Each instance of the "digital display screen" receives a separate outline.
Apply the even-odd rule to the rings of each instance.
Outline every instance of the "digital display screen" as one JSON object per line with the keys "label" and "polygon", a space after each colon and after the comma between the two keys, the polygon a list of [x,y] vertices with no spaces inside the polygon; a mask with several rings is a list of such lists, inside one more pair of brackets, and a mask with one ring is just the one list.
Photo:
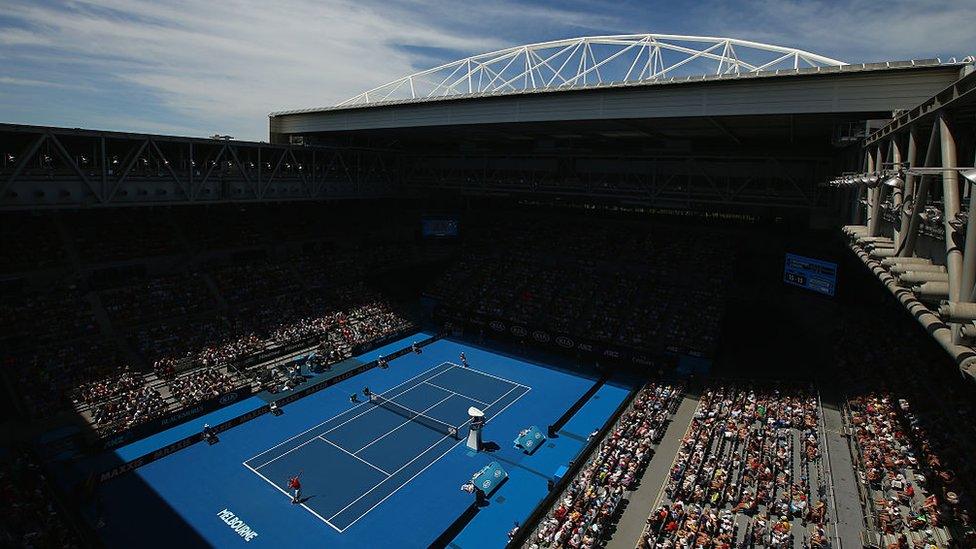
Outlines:
{"label": "digital display screen", "polygon": [[834,296],[836,289],[837,265],[836,263],[815,259],[791,253],[787,253],[785,258],[784,281],[789,284],[807,289],[828,296]]}
{"label": "digital display screen", "polygon": [[421,233],[424,238],[451,238],[459,236],[459,222],[457,218],[449,217],[440,217],[436,218],[430,217],[421,219]]}

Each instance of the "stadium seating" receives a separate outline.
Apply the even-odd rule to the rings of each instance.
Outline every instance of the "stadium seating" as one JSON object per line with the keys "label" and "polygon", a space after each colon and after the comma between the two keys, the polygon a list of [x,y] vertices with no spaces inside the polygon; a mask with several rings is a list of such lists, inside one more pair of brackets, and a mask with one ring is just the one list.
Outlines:
{"label": "stadium seating", "polygon": [[[973,492],[976,472],[971,461],[973,429],[969,419],[974,411],[972,388],[953,379],[937,366],[920,370],[919,365],[939,365],[939,350],[931,348],[896,309],[887,309],[884,314],[870,317],[865,313],[854,313],[836,330],[835,344],[848,390],[845,414],[851,440],[852,455],[861,488],[861,500],[870,531],[879,532],[883,545],[892,547],[915,546],[926,543],[947,547],[949,538],[966,547],[975,544]],[[869,347],[861,342],[869,340],[878,343]]]}
{"label": "stadium seating", "polygon": [[[639,547],[718,546],[722,544],[785,548],[794,546],[795,538],[815,540],[808,547],[827,547],[827,489],[829,482],[823,462],[823,436],[818,399],[811,389],[790,384],[756,385],[717,381],[703,393],[688,432],[683,438],[665,486],[666,503],[652,511]],[[806,524],[808,532],[801,534],[795,530]]]}
{"label": "stadium seating", "polygon": [[668,426],[668,422],[681,400],[683,389],[680,385],[652,383],[644,387],[635,397],[630,407],[600,444],[599,448],[573,479],[554,508],[548,513],[532,536],[533,546],[590,548],[599,546],[615,518],[625,491],[631,489],[652,458],[654,445],[659,442]]}
{"label": "stadium seating", "polygon": [[[344,247],[333,246],[344,228],[339,224],[286,221],[272,217],[284,211],[269,205],[244,222],[236,208],[190,209],[176,212],[120,211],[107,216],[80,212],[15,217],[19,227],[13,251],[23,248],[24,256],[2,264],[9,278],[4,290],[11,295],[0,303],[0,341],[3,347],[4,376],[19,398],[16,404],[33,417],[52,416],[74,405],[101,434],[116,432],[172,412],[219,391],[257,381],[258,374],[227,370],[229,365],[246,356],[312,337],[322,340],[329,362],[343,360],[358,347],[413,326],[387,298],[361,281],[366,276],[424,261],[417,248],[388,242],[388,229],[373,231],[361,225],[359,236],[375,245],[363,248],[348,238]],[[268,232],[288,237],[271,247]],[[31,265],[32,252],[44,254]],[[290,214],[309,209],[296,206]]]}
{"label": "stadium seating", "polygon": [[79,548],[86,546],[75,532],[55,497],[52,488],[42,472],[38,462],[29,452],[18,448],[0,456],[0,505],[4,510],[4,517],[0,524],[0,545],[11,547],[33,547],[40,548],[55,547],[67,549]]}
{"label": "stadium seating", "polygon": [[714,353],[730,274],[716,258],[729,252],[724,238],[705,233],[618,223],[583,225],[555,217],[513,217],[500,224],[496,218],[487,226],[475,224],[469,230],[463,253],[427,290],[427,294],[456,316],[475,316],[502,320],[580,339],[637,349],[707,355]]}

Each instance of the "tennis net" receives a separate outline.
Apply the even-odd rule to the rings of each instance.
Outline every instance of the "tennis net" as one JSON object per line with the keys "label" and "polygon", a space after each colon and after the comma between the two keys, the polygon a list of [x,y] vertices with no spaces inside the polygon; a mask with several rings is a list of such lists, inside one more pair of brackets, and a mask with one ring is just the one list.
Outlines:
{"label": "tennis net", "polygon": [[374,393],[370,395],[370,400],[373,404],[398,414],[410,420],[421,424],[445,435],[460,440],[460,427],[452,425],[448,423],[431,417],[411,409],[396,402],[381,396]]}

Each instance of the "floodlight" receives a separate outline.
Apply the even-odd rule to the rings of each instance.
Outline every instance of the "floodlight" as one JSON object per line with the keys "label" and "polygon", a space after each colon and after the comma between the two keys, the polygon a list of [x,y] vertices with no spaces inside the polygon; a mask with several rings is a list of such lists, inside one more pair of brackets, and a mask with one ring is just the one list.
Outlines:
{"label": "floodlight", "polygon": [[914,200],[911,198],[906,198],[902,204],[902,209],[906,215],[911,215],[912,211],[914,207]]}
{"label": "floodlight", "polygon": [[971,168],[966,168],[959,171],[960,175],[971,183],[976,183],[976,167]]}
{"label": "floodlight", "polygon": [[900,172],[894,172],[891,176],[886,178],[883,183],[885,185],[893,188],[902,189],[904,188],[905,182]]}
{"label": "floodlight", "polygon": [[930,205],[926,205],[923,211],[920,215],[928,224],[933,225],[937,225],[941,222],[943,218],[943,214],[941,210],[937,207]]}
{"label": "floodlight", "polygon": [[968,221],[968,211],[959,211],[949,223],[956,231],[960,230],[967,225]]}

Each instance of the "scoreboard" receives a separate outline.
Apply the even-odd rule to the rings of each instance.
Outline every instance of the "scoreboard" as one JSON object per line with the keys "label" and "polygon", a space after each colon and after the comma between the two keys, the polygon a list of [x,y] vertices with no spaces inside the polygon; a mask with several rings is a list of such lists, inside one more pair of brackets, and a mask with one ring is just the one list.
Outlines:
{"label": "scoreboard", "polygon": [[424,217],[421,221],[421,233],[424,238],[451,238],[459,236],[459,220],[455,217]]}
{"label": "scoreboard", "polygon": [[807,289],[828,296],[834,296],[836,288],[837,264],[790,253],[787,253],[785,258],[784,281],[789,284]]}

